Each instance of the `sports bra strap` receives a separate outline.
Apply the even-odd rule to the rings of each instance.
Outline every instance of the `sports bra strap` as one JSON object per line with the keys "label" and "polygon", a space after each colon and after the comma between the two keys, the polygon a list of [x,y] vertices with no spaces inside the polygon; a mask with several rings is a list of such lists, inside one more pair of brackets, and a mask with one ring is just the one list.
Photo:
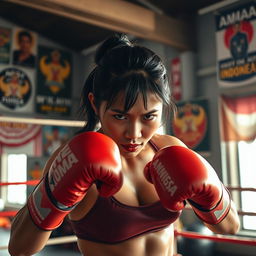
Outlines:
{"label": "sports bra strap", "polygon": [[153,149],[157,152],[159,149],[155,143],[151,140],[149,142]]}

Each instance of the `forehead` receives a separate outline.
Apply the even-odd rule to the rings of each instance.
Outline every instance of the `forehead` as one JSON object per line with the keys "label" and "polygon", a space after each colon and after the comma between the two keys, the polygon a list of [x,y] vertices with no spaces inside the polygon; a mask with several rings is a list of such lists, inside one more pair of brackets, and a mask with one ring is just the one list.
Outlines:
{"label": "forehead", "polygon": [[[149,91],[146,95],[146,102],[144,102],[144,99],[142,93],[139,93],[134,105],[130,108],[132,109],[137,107],[142,108],[146,110],[148,110],[155,107],[156,105],[161,106],[163,105],[163,103],[161,99],[154,93],[150,92]],[[123,110],[124,108],[126,98],[125,94],[121,92],[122,93],[119,93],[114,101],[110,107],[111,108],[113,108]]]}

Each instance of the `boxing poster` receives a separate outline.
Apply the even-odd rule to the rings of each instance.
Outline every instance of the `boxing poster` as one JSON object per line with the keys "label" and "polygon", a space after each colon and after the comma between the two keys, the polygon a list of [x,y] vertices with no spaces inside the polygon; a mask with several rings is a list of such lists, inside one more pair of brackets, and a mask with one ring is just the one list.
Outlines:
{"label": "boxing poster", "polygon": [[204,99],[195,99],[193,100],[185,101],[181,101],[176,103],[177,107],[177,112],[172,124],[172,132],[174,136],[178,138],[183,142],[190,148],[198,152],[209,153],[210,149],[209,136],[209,127],[208,100]]}
{"label": "boxing poster", "polygon": [[13,31],[12,50],[12,65],[23,66],[21,67],[31,68],[35,68],[36,66],[37,43],[37,34],[33,32],[23,28],[18,27],[14,27]]}
{"label": "boxing poster", "polygon": [[66,127],[62,126],[43,126],[42,130],[43,150],[43,155],[46,156],[51,156],[53,152],[68,140],[71,136],[71,128]]}
{"label": "boxing poster", "polygon": [[36,107],[36,112],[44,114],[50,114],[52,113],[66,116],[70,115],[71,109],[71,76],[72,72],[71,67],[72,67],[71,60],[71,55],[69,52],[63,51],[59,49],[55,49],[44,47],[39,47],[38,52],[38,61],[37,84]]}
{"label": "boxing poster", "polygon": [[[43,172],[44,167],[47,161],[47,158],[41,157],[34,157],[28,156],[27,159],[27,180],[29,181],[33,180],[38,181],[42,178]],[[27,197],[29,196],[34,189],[35,186],[31,185],[27,185]]]}
{"label": "boxing poster", "polygon": [[4,67],[0,67],[0,110],[7,112],[34,113],[34,97],[35,93],[34,76],[34,72],[30,70],[16,67],[2,66]]}
{"label": "boxing poster", "polygon": [[10,60],[10,56],[11,38],[11,33],[12,33],[11,29],[2,27],[0,27],[0,64],[9,64]]}
{"label": "boxing poster", "polygon": [[255,33],[256,25],[256,2],[250,2],[231,9],[219,12],[216,16],[216,32],[217,54],[217,66],[218,82],[220,87],[226,87],[241,86],[256,81],[256,37]]}

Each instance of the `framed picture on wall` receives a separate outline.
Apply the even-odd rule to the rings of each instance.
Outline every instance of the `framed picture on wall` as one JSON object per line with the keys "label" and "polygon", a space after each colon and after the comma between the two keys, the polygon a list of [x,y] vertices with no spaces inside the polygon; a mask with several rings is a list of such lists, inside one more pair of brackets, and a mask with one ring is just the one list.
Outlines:
{"label": "framed picture on wall", "polygon": [[37,88],[36,105],[36,112],[44,114],[50,114],[50,113],[63,115],[65,116],[70,114],[71,110],[71,78],[72,72],[71,55],[69,52],[58,49],[56,49],[45,47],[39,47],[38,56]]}
{"label": "framed picture on wall", "polygon": [[11,36],[12,30],[8,28],[2,27],[0,27],[0,64],[9,64],[10,60],[10,54],[11,40]]}
{"label": "framed picture on wall", "polygon": [[61,126],[43,126],[42,130],[43,148],[43,155],[45,156],[49,156],[60,146],[64,143],[70,138],[70,134],[71,132],[70,128]]}
{"label": "framed picture on wall", "polygon": [[[43,173],[43,169],[45,165],[48,158],[46,157],[36,157],[28,156],[27,159],[27,179],[28,181],[33,180],[37,180],[39,181],[42,177]],[[30,185],[28,185],[27,188],[27,195],[28,197],[33,190],[34,190],[34,186]]]}
{"label": "framed picture on wall", "polygon": [[34,101],[35,89],[33,71],[28,69],[25,69],[21,67],[12,67],[8,66],[4,66],[0,67],[0,110],[8,112],[17,112],[30,113],[34,112]]}
{"label": "framed picture on wall", "polygon": [[205,153],[209,153],[210,149],[209,132],[209,121],[208,100],[206,99],[195,99],[187,101],[183,101],[176,103],[177,107],[177,112],[176,116],[173,121],[171,129],[174,136],[178,138],[183,142],[190,148],[198,152]]}
{"label": "framed picture on wall", "polygon": [[218,11],[215,16],[216,24],[216,35],[217,57],[217,77],[220,88],[229,88],[246,85],[250,83],[255,83],[256,79],[256,67],[255,63],[256,55],[256,36],[255,32],[256,26],[255,3],[254,1],[249,2],[243,1],[239,2],[245,2],[237,6],[232,7],[228,9]]}
{"label": "framed picture on wall", "polygon": [[17,27],[16,26],[13,30],[12,51],[12,64],[29,68],[35,68],[36,64],[37,44],[37,34],[29,30],[23,28]]}

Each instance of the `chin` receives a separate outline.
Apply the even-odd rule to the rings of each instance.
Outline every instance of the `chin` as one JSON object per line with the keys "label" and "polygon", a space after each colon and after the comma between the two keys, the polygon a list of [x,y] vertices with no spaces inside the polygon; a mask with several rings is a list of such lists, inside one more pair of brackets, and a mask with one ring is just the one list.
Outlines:
{"label": "chin", "polygon": [[137,156],[141,151],[131,152],[126,151],[122,151],[120,152],[123,157],[128,158],[132,158]]}

